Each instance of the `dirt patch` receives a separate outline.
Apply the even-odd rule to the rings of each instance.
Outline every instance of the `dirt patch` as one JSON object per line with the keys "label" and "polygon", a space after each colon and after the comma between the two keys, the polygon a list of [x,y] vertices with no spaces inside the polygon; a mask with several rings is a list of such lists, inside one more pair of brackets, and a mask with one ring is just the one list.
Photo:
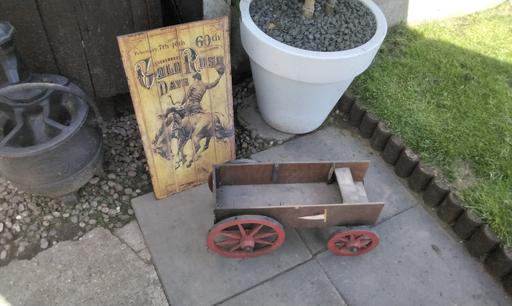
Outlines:
{"label": "dirt patch", "polygon": [[451,184],[458,190],[464,190],[472,187],[478,184],[478,180],[471,167],[470,163],[460,160],[455,162],[454,169],[454,173],[455,179]]}

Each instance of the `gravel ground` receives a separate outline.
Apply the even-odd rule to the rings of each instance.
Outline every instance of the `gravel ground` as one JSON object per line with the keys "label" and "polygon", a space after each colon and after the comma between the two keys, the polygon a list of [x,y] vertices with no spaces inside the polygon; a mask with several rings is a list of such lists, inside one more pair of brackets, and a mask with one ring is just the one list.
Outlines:
{"label": "gravel ground", "polygon": [[[259,152],[276,145],[282,144],[284,142],[280,140],[279,141],[264,139],[252,133],[246,129],[238,122],[236,114],[235,115],[236,141],[236,158],[243,159],[249,158],[253,154]],[[251,79],[247,79],[236,85],[233,89],[234,103],[235,113],[238,106],[244,98],[246,98],[255,94],[254,85]]]}
{"label": "gravel ground", "polygon": [[[104,160],[104,175],[95,177],[79,191],[80,200],[78,205],[69,206],[44,197],[31,195],[18,190],[4,178],[0,176],[0,266],[5,265],[14,259],[30,259],[39,252],[50,247],[60,241],[80,238],[87,232],[99,225],[111,229],[121,227],[135,217],[130,204],[131,198],[151,191],[151,183],[135,117],[130,111],[125,111],[119,117],[108,122],[104,138],[105,147]],[[251,138],[251,133],[236,123],[237,158],[245,158],[256,152],[263,150],[277,143]],[[247,80],[235,86],[233,92],[235,105],[245,97],[254,94],[254,87],[251,80]]]}
{"label": "gravel ground", "polygon": [[99,225],[109,228],[119,228],[133,218],[134,213],[130,206],[130,199],[150,190],[149,179],[146,162],[134,116],[130,114],[126,114],[109,122],[104,137],[105,142],[104,163],[105,174],[100,177],[95,177],[79,191],[80,200],[78,204],[71,206],[40,196],[31,195],[18,190],[4,178],[0,177],[0,265],[4,265],[14,258],[27,259],[58,242],[64,240],[77,239],[86,232]]}
{"label": "gravel ground", "polygon": [[303,17],[303,1],[297,0],[255,0],[251,3],[250,10],[251,16],[259,28],[263,30],[266,34],[279,41],[297,48],[316,51],[340,51],[355,48],[369,41],[376,31],[376,22],[375,18],[369,9],[357,0],[338,0],[333,15],[327,16],[324,11],[325,0],[316,0],[315,7],[315,14],[313,18]]}

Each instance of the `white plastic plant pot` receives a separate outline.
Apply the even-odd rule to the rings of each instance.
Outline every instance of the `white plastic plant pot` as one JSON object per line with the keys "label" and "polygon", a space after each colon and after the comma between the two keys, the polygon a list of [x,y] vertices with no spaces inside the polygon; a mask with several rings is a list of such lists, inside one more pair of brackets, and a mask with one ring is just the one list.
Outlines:
{"label": "white plastic plant pot", "polygon": [[371,64],[387,33],[387,23],[384,15],[378,6],[370,0],[359,0],[367,6],[375,16],[377,25],[376,32],[370,40],[359,47],[343,51],[329,52],[310,51],[293,47],[280,42],[272,38],[259,29],[252,19],[249,10],[252,0],[241,0],[240,4],[241,16],[240,23],[242,44],[249,56],[256,91],[258,107],[263,118],[269,125],[276,129],[286,133],[299,134],[311,132],[322,124],[355,77],[364,72]]}

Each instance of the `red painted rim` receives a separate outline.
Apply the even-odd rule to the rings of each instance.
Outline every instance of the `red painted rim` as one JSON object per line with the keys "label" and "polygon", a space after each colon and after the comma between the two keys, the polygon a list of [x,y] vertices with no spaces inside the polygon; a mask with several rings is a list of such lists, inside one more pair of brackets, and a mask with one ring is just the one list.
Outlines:
{"label": "red painted rim", "polygon": [[256,215],[243,215],[229,218],[228,218],[216,224],[210,229],[207,240],[208,249],[222,256],[234,258],[242,258],[255,257],[267,254],[277,249],[284,243],[285,237],[285,233],[281,224],[272,218]]}
{"label": "red painted rim", "polygon": [[338,232],[331,236],[328,241],[328,248],[334,255],[343,256],[359,256],[367,253],[373,250],[379,245],[380,239],[377,233],[367,230],[348,230],[350,231]]}

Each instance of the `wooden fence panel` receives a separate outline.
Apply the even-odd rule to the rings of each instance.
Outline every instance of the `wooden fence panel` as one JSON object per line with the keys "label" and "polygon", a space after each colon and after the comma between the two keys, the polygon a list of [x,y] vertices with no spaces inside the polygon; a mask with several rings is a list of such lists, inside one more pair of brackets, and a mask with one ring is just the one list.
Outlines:
{"label": "wooden fence panel", "polygon": [[48,40],[54,53],[56,62],[61,74],[65,75],[82,87],[88,94],[94,94],[92,83],[88,68],[87,58],[82,44],[82,40],[79,25],[75,17],[73,1],[65,0],[38,0],[41,16],[44,16],[43,21],[44,26],[48,34]]}
{"label": "wooden fence panel", "polygon": [[93,83],[94,88],[97,96],[104,97],[112,96],[120,92],[125,92],[128,90],[126,81],[122,74],[122,65],[116,39],[117,35],[129,33],[133,32],[134,24],[132,17],[131,8],[128,1],[83,0],[75,0],[79,3],[78,12],[78,20],[89,64],[89,70]]}
{"label": "wooden fence panel", "polygon": [[161,0],[16,0],[0,0],[0,20],[10,21],[17,29],[16,40],[20,55],[32,71],[63,74],[79,84],[87,91],[97,97],[108,97],[128,91],[126,80],[122,66],[116,38],[119,35],[160,27],[162,23]]}
{"label": "wooden fence panel", "polygon": [[28,68],[35,72],[41,72],[58,73],[59,71],[46,36],[46,33],[37,8],[37,4],[35,0],[0,0],[0,20],[8,20],[17,30],[16,36],[17,48]]}

